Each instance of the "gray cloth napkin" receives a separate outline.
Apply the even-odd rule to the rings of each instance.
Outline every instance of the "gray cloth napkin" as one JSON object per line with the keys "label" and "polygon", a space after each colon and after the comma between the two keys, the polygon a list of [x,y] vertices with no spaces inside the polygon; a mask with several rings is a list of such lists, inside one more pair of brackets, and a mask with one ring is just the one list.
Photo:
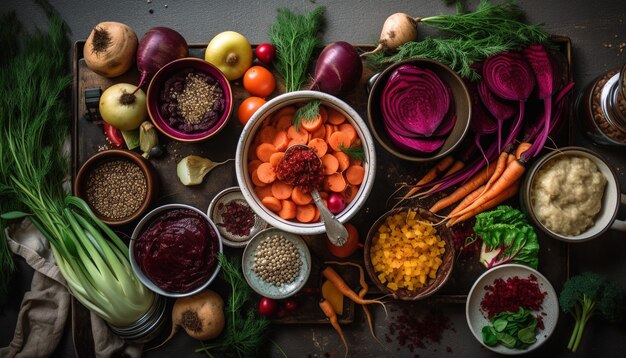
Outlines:
{"label": "gray cloth napkin", "polygon": [[[29,265],[35,270],[30,291],[25,293],[20,310],[13,340],[6,348],[0,348],[0,357],[33,358],[50,356],[54,351],[62,337],[70,309],[71,298],[64,279],[58,267],[54,262],[53,255],[48,242],[29,220],[25,220],[18,226],[13,226],[6,230],[10,249],[16,254],[24,258]],[[124,355],[132,358],[141,356],[142,345],[131,345],[126,342],[111,332],[105,322],[95,314],[91,313],[91,323],[96,357],[100,358]]]}

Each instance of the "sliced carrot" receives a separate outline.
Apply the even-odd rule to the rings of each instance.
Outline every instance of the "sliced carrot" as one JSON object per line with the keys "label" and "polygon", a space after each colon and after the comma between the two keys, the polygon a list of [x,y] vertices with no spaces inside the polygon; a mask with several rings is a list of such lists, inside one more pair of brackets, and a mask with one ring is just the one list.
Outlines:
{"label": "sliced carrot", "polygon": [[332,154],[338,159],[339,165],[338,171],[341,172],[345,171],[350,165],[350,157],[345,153],[341,151],[337,151]]}
{"label": "sliced carrot", "polygon": [[300,205],[305,205],[311,203],[313,199],[311,195],[310,194],[303,191],[298,187],[294,187],[292,192],[291,194],[291,198],[295,204]]}
{"label": "sliced carrot", "polygon": [[287,106],[280,109],[275,113],[273,117],[275,121],[274,122],[275,126],[278,122],[278,118],[285,116],[292,117],[295,112],[296,112],[296,108],[293,106]]}
{"label": "sliced carrot", "polygon": [[274,127],[270,126],[265,126],[259,131],[258,135],[260,143],[273,143],[274,138],[276,134],[276,130]]}
{"label": "sliced carrot", "polygon": [[256,159],[249,161],[247,168],[249,173],[251,173],[258,168],[258,166],[262,163],[260,160]]}
{"label": "sliced carrot", "polygon": [[278,164],[282,159],[284,156],[284,152],[275,152],[270,156],[269,163],[275,168],[276,168]]}
{"label": "sliced carrot", "polygon": [[292,189],[293,191],[293,186],[282,181],[278,180],[279,181],[274,181],[271,188],[272,194],[275,198],[283,200],[288,199],[291,197]]}
{"label": "sliced carrot", "polygon": [[329,189],[331,191],[339,193],[339,192],[343,192],[346,187],[346,182],[342,174],[340,173],[335,173],[325,177],[324,180],[326,182]]}
{"label": "sliced carrot", "polygon": [[276,149],[274,145],[270,143],[262,143],[257,146],[256,151],[256,157],[263,162],[269,162],[271,155],[275,153]]}
{"label": "sliced carrot", "polygon": [[350,184],[355,185],[359,185],[362,183],[365,173],[365,169],[360,165],[352,165],[345,171],[345,175],[346,181]]}
{"label": "sliced carrot", "polygon": [[256,146],[259,144],[254,144],[256,145],[251,145],[248,151],[248,161],[257,160],[258,160],[258,158],[256,154]]}
{"label": "sliced carrot", "polygon": [[328,145],[323,139],[319,138],[314,138],[309,141],[308,146],[316,153],[319,158],[323,157],[326,153],[328,149]]}
{"label": "sliced carrot", "polygon": [[298,205],[296,208],[296,218],[299,222],[306,223],[312,222],[315,217],[315,209],[316,209],[314,204],[308,204],[306,205]]}
{"label": "sliced carrot", "polygon": [[282,219],[289,220],[296,218],[296,205],[293,201],[289,200],[281,200],[281,206],[282,204],[280,211],[278,211],[278,214]]}
{"label": "sliced carrot", "polygon": [[351,167],[353,165],[363,166],[363,161],[361,159],[354,157],[350,157],[350,163]]}
{"label": "sliced carrot", "polygon": [[335,131],[335,130],[334,126],[330,124],[327,124],[323,127],[325,127],[325,133],[324,140],[325,138],[326,142],[329,142],[330,138],[330,137]]}
{"label": "sliced carrot", "polygon": [[282,209],[282,204],[280,200],[272,196],[268,196],[270,197],[266,197],[261,200],[262,204],[270,210],[274,212],[278,212]]}
{"label": "sliced carrot", "polygon": [[300,127],[300,128],[296,130],[295,126],[291,125],[287,130],[287,132],[288,138],[292,139],[299,138],[306,138],[306,140],[304,143],[305,145],[308,141],[309,134],[304,128]]}
{"label": "sliced carrot", "polygon": [[335,151],[339,151],[342,147],[347,148],[351,145],[350,144],[349,136],[343,132],[339,131],[335,131],[330,137],[328,141],[329,146]]}
{"label": "sliced carrot", "polygon": [[278,118],[275,125],[275,129],[278,131],[285,131],[291,126],[293,119],[292,113],[287,115],[284,115]]}
{"label": "sliced carrot", "polygon": [[357,194],[359,189],[356,185],[348,184],[343,192],[344,201],[345,201],[347,205],[349,203],[353,201]]}
{"label": "sliced carrot", "polygon": [[277,131],[272,142],[272,143],[275,147],[277,151],[285,151],[287,148],[289,141],[286,131],[282,130],[281,131]]}
{"label": "sliced carrot", "polygon": [[349,138],[350,145],[356,141],[357,137],[357,133],[353,125],[347,122],[340,124],[339,127],[339,131],[340,131],[347,134]]}
{"label": "sliced carrot", "polygon": [[322,126],[310,134],[311,141],[312,139],[319,138],[325,140],[326,128],[326,126],[322,125]]}
{"label": "sliced carrot", "polygon": [[268,185],[262,184],[266,185],[261,187],[258,186],[254,188],[254,190],[258,198],[262,200],[264,198],[269,196],[273,196],[271,188],[272,187]]}
{"label": "sliced carrot", "polygon": [[328,118],[328,110],[326,106],[321,105],[319,108],[319,113],[322,119],[324,125],[327,122]]}
{"label": "sliced carrot", "polygon": [[319,210],[316,205],[315,208],[315,215],[312,221],[313,222],[318,222],[320,220],[321,214],[320,210]]}
{"label": "sliced carrot", "polygon": [[258,178],[259,181],[266,184],[270,184],[276,180],[276,173],[273,166],[271,164],[267,163],[262,163],[256,170]]}
{"label": "sliced carrot", "polygon": [[325,176],[326,175],[330,175],[337,172],[337,171],[339,167],[339,162],[337,158],[332,154],[325,154],[325,155],[321,157],[322,164]]}
{"label": "sliced carrot", "polygon": [[258,176],[258,168],[251,172],[251,179],[254,185],[258,187],[263,187],[267,185],[267,184],[261,181],[260,180]]}
{"label": "sliced carrot", "polygon": [[312,118],[308,119],[302,119],[301,122],[301,127],[308,131],[309,132],[313,132],[322,126],[323,126],[323,120],[320,114],[318,112],[318,115]]}
{"label": "sliced carrot", "polygon": [[346,120],[346,118],[343,114],[336,110],[332,108],[328,108],[328,118],[327,122],[330,124],[334,125],[338,125],[342,123]]}

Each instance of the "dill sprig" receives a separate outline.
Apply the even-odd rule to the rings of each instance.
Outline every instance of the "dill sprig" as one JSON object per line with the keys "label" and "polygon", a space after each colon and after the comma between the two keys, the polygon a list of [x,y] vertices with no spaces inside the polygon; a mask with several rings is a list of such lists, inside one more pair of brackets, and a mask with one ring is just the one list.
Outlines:
{"label": "dill sprig", "polygon": [[257,315],[251,307],[245,312],[244,307],[251,298],[252,293],[241,272],[236,260],[230,260],[222,253],[218,257],[221,268],[221,276],[231,288],[231,293],[227,301],[225,310],[227,319],[225,331],[219,339],[208,344],[203,343],[202,347],[198,348],[195,352],[203,352],[212,358],[217,357],[235,357],[239,358],[259,356],[261,348],[266,342],[270,321]]}
{"label": "dill sprig", "polygon": [[349,147],[341,146],[340,147],[340,151],[344,152],[346,154],[350,157],[354,159],[360,160],[364,162],[367,162],[365,153],[364,149],[362,145],[354,144]]}
{"label": "dill sprig", "polygon": [[499,52],[516,50],[520,50],[531,44],[549,44],[549,35],[538,26],[524,23],[524,13],[517,5],[515,1],[510,0],[499,4],[493,4],[488,0],[481,0],[477,8],[474,12],[435,16],[418,19],[421,23],[446,33],[447,37],[440,38],[430,37],[421,41],[409,42],[399,47],[397,53],[390,55],[382,53],[375,53],[367,57],[371,67],[379,67],[386,64],[417,57],[434,59],[448,65],[462,76],[471,80],[476,80],[480,78],[479,74],[471,67],[473,63],[480,61]]}
{"label": "dill sprig", "polygon": [[269,37],[272,43],[276,48],[276,57],[273,63],[277,71],[284,81],[286,92],[298,91],[306,78],[307,71],[314,49],[322,45],[322,41],[318,36],[323,24],[323,19],[324,7],[318,7],[307,14],[301,15],[296,14],[285,8],[278,9],[278,14],[276,20],[269,30]]}
{"label": "dill sprig", "polygon": [[318,117],[321,103],[320,99],[314,99],[298,109],[294,114],[292,123],[297,131],[299,131],[300,126],[303,121],[308,122]]}

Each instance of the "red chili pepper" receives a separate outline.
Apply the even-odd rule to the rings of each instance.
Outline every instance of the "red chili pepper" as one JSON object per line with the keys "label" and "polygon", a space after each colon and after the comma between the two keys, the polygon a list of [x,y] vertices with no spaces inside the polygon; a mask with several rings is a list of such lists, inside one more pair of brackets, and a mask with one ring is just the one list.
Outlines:
{"label": "red chili pepper", "polygon": [[122,148],[126,145],[124,139],[120,130],[116,128],[105,122],[103,122],[103,128],[105,137],[107,141],[112,147],[117,148]]}

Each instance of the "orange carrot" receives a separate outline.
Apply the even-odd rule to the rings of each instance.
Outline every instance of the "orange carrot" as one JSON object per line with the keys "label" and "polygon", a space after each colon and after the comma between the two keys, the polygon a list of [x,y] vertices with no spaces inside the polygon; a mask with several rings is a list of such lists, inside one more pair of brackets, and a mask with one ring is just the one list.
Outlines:
{"label": "orange carrot", "polygon": [[455,217],[460,217],[467,213],[475,210],[492,199],[496,197],[506,189],[512,186],[521,178],[524,173],[526,168],[522,162],[518,160],[515,160],[509,164],[497,181],[495,181],[491,188],[486,191],[470,205],[466,208],[455,214]]}
{"label": "orange carrot", "polygon": [[300,205],[304,205],[308,204],[312,202],[312,197],[309,193],[305,193],[303,190],[298,187],[294,187],[291,194],[291,199],[295,204]]}
{"label": "orange carrot", "polygon": [[330,108],[328,110],[328,118],[327,122],[330,124],[334,125],[338,125],[342,123],[346,120],[346,117],[341,113],[334,109]]}
{"label": "orange carrot", "polygon": [[276,168],[280,161],[281,161],[285,154],[284,152],[280,151],[281,152],[276,152],[271,155],[269,161],[270,165],[272,165],[272,167]]}
{"label": "orange carrot", "polygon": [[308,119],[302,119],[301,122],[301,127],[309,132],[313,132],[322,126],[323,126],[323,119],[320,114],[319,112],[318,115],[312,118]]}
{"label": "orange carrot", "polygon": [[322,164],[323,170],[325,175],[330,175],[336,173],[339,167],[339,162],[337,158],[332,154],[325,154],[325,155],[321,157]]}
{"label": "orange carrot", "polygon": [[311,139],[317,138],[324,139],[325,139],[326,129],[327,128],[323,125],[315,131],[310,134]]}
{"label": "orange carrot", "polygon": [[358,296],[345,282],[334,269],[330,266],[326,266],[322,272],[323,276],[334,284],[337,289],[343,294],[350,299],[356,303],[361,305],[372,304],[381,304],[386,312],[386,308],[383,302],[379,300],[364,299]]}
{"label": "orange carrot", "polygon": [[350,184],[355,185],[359,185],[362,183],[365,173],[365,169],[360,165],[351,165],[345,172],[346,181]]}
{"label": "orange carrot", "polygon": [[329,190],[335,192],[343,192],[346,187],[346,182],[342,174],[337,172],[327,176],[324,179],[325,184],[327,185]]}
{"label": "orange carrot", "polygon": [[309,134],[304,128],[300,128],[296,130],[295,126],[291,125],[287,130],[288,139],[289,138],[293,140],[296,140],[302,144],[304,144],[308,143],[308,140]]}
{"label": "orange carrot", "polygon": [[267,163],[262,163],[257,169],[256,171],[259,181],[266,184],[269,184],[275,181],[276,177],[276,173],[273,166],[271,164]]}
{"label": "orange carrot", "polygon": [[[448,196],[441,199],[433,205],[430,209],[431,212],[435,213],[447,207],[464,198],[467,199],[468,195],[486,182],[493,174],[496,169],[496,165],[489,165],[478,173]],[[468,204],[471,202],[465,202]],[[457,207],[461,205],[460,203]]]}
{"label": "orange carrot", "polygon": [[516,150],[515,155],[516,159],[520,159],[522,154],[529,149],[532,145],[532,144],[527,142],[523,142],[519,144]]}
{"label": "orange carrot", "polygon": [[[296,110],[297,109],[293,106],[289,106],[279,109],[273,117],[275,120],[275,125],[278,124],[279,119],[284,116],[285,117],[292,117]],[[291,118],[290,121],[291,123]]]}
{"label": "orange carrot", "polygon": [[328,143],[331,148],[336,151],[339,151],[342,147],[347,148],[350,146],[350,140],[349,136],[345,133],[340,131],[335,131],[337,132],[332,133],[328,140]]}
{"label": "orange carrot", "polygon": [[349,167],[350,163],[350,157],[345,153],[341,151],[337,151],[332,154],[338,159],[339,163],[339,166],[338,171],[342,172],[346,170]]}
{"label": "orange carrot", "polygon": [[293,112],[292,114],[286,114],[279,117],[277,117],[277,120],[275,125],[275,129],[278,131],[285,131],[291,126],[293,118],[292,116]]}
{"label": "orange carrot", "polygon": [[[458,160],[454,162],[454,163],[446,172],[442,178],[444,178],[453,174],[460,170],[465,166],[464,162]],[[424,198],[429,196],[433,191],[443,184],[444,183],[440,183],[438,184],[433,186],[428,190],[417,195],[421,198]]]}
{"label": "orange carrot", "polygon": [[273,143],[274,138],[276,134],[276,129],[273,127],[269,126],[265,126],[259,131],[258,136],[260,143]]}
{"label": "orange carrot", "polygon": [[296,216],[296,205],[293,201],[289,200],[281,200],[281,209],[278,211],[278,215],[283,219],[288,220],[294,219]]}
{"label": "orange carrot", "polygon": [[347,134],[348,135],[350,146],[357,138],[357,133],[353,125],[349,123],[346,122],[339,125],[339,131],[340,131]]}
{"label": "orange carrot", "polygon": [[257,155],[256,154],[256,143],[255,145],[251,145],[248,151],[248,160],[250,161],[258,159]]}
{"label": "orange carrot", "polygon": [[453,216],[458,212],[462,210],[468,206],[469,205],[482,194],[484,193],[484,189],[487,185],[481,185],[480,187],[471,192],[463,198],[460,203],[455,206],[453,210],[449,213],[449,216]]}
{"label": "orange carrot", "polygon": [[502,152],[499,158],[496,166],[496,170],[492,176],[486,184],[484,190],[485,191],[489,190],[493,185],[500,177],[508,165],[515,159],[515,155]]}
{"label": "orange carrot", "polygon": [[260,160],[256,159],[255,160],[251,160],[248,164],[248,168],[247,166],[248,172],[252,173],[254,170],[258,168],[258,166],[262,163]]}
{"label": "orange carrot", "polygon": [[277,151],[274,145],[270,143],[262,143],[257,146],[256,150],[256,154],[259,160],[263,162],[269,162],[270,156]]}
{"label": "orange carrot", "polygon": [[345,349],[345,357],[349,356],[348,355],[348,345],[344,334],[338,321],[337,316],[332,306],[328,300],[322,299],[319,303],[319,305],[322,310],[327,318],[329,319],[332,326],[336,330],[340,337],[344,345]]}
{"label": "orange carrot", "polygon": [[280,200],[272,196],[268,196],[270,197],[266,197],[261,200],[262,204],[270,210],[274,212],[278,212],[282,209],[282,204]]}
{"label": "orange carrot", "polygon": [[271,189],[271,186],[267,185],[260,187],[258,186],[254,188],[254,190],[259,199],[263,200],[262,199],[269,196],[273,196]]}
{"label": "orange carrot", "polygon": [[[436,179],[439,175],[449,168],[454,162],[454,158],[450,155],[443,158],[433,167],[414,185],[411,188],[400,200],[401,202],[413,196],[416,192],[420,190],[422,186],[431,182]],[[396,192],[404,187],[404,184],[400,189],[396,190]],[[396,193],[394,192],[392,196]]]}
{"label": "orange carrot", "polygon": [[267,185],[268,184],[261,181],[260,180],[258,174],[258,169],[259,168],[255,169],[251,172],[251,179],[254,185],[258,187],[263,187]]}
{"label": "orange carrot", "polygon": [[282,130],[281,131],[277,131],[272,142],[272,143],[275,147],[277,151],[286,151],[289,140],[286,131]]}
{"label": "orange carrot", "polygon": [[350,184],[348,184],[344,190],[343,194],[344,200],[347,204],[353,201],[356,196],[359,190],[357,186]]}
{"label": "orange carrot", "polygon": [[274,181],[271,188],[273,196],[278,199],[283,200],[290,198],[293,188],[293,186],[289,184],[283,182],[279,180],[280,181]]}
{"label": "orange carrot", "polygon": [[327,124],[325,124],[325,134],[324,138],[326,142],[329,142],[330,138],[330,137],[335,131],[333,125]]}
{"label": "orange carrot", "polygon": [[307,204],[305,205],[298,205],[296,208],[296,218],[299,222],[306,223],[312,222],[315,217],[315,212],[316,208],[314,204]]}
{"label": "orange carrot", "polygon": [[514,196],[518,193],[519,187],[521,181],[519,178],[514,184],[506,188],[493,198],[472,210],[466,213],[459,217],[455,217],[446,224],[449,228],[450,227],[458,223],[469,219],[480,213],[490,209],[500,204],[506,200]]}
{"label": "orange carrot", "polygon": [[328,144],[323,139],[319,138],[314,138],[309,141],[308,146],[313,149],[313,150],[317,155],[319,158],[323,157],[326,153],[328,149]]}

